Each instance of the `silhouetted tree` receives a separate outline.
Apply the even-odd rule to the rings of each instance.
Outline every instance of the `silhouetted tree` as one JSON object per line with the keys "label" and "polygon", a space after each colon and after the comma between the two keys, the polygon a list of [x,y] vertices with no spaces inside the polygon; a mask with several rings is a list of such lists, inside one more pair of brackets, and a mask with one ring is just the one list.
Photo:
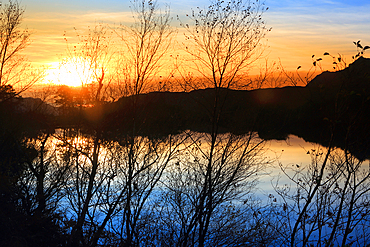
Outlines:
{"label": "silhouetted tree", "polygon": [[0,91],[3,91],[3,87],[9,86],[16,87],[16,91],[18,94],[26,90],[35,83],[39,81],[43,76],[43,72],[35,69],[26,61],[25,57],[20,54],[30,43],[30,32],[26,29],[22,29],[21,26],[24,10],[17,1],[8,0],[10,1],[7,3],[2,3],[0,6]]}
{"label": "silhouetted tree", "polygon": [[[368,241],[366,234],[369,228],[367,215],[368,211],[369,181],[369,170],[364,163],[365,153],[368,148],[368,144],[358,139],[359,134],[367,136],[366,132],[361,131],[363,118],[367,113],[369,104],[368,78],[363,69],[367,61],[361,57],[364,49],[358,42],[354,43],[361,50],[356,57],[356,61],[348,67],[341,56],[333,58],[334,69],[346,68],[329,76],[329,72],[324,73],[308,84],[313,96],[309,101],[313,106],[315,112],[319,117],[318,121],[323,127],[317,136],[323,136],[320,141],[327,146],[307,151],[311,156],[312,161],[310,165],[293,167],[282,166],[282,170],[292,182],[294,189],[287,185],[276,188],[283,201],[282,208],[277,217],[281,219],[282,225],[278,225],[278,230],[284,238],[284,242],[291,246],[312,244],[329,246],[338,245],[344,246],[354,244],[362,245]],[[318,58],[313,61],[313,67],[317,66],[322,59]],[[342,150],[335,147],[338,143]],[[358,157],[354,157],[354,153],[358,153]],[[324,52],[326,56],[331,54]],[[321,107],[318,111],[315,107]]]}
{"label": "silhouetted tree", "polygon": [[[140,136],[140,128],[145,128],[144,123],[136,121],[137,112],[136,97],[131,97],[132,118],[123,120],[131,123],[132,129],[126,129],[119,133],[112,133],[104,126],[104,119],[87,119],[82,128],[63,139],[65,144],[72,152],[71,158],[74,164],[70,189],[68,191],[69,203],[71,207],[73,225],[69,245],[74,246],[79,245],[96,246],[99,242],[113,243],[128,246],[136,246],[140,240],[141,219],[143,212],[147,213],[147,204],[165,169],[175,152],[174,151],[179,141],[171,136],[156,140]],[[129,91],[122,92],[126,95],[138,96],[148,88],[154,74],[164,53],[163,48],[169,35],[169,13],[159,14],[157,7],[152,1],[134,2],[133,12],[136,17],[134,27],[126,29],[128,36],[122,36],[121,39],[134,39],[124,44],[129,47],[127,61],[132,68],[129,80],[120,81],[121,85]],[[100,72],[101,65],[99,59],[108,56],[108,47],[103,46],[99,38],[103,38],[103,32],[99,31],[92,36],[83,47],[82,51],[92,65],[93,74],[97,73],[98,87],[93,89],[96,106],[88,112],[99,111],[97,107],[105,100],[103,92],[103,80],[106,76],[104,67]],[[113,134],[106,136],[106,132]]]}
{"label": "silhouetted tree", "polygon": [[171,19],[168,7],[161,13],[156,1],[134,0],[131,6],[135,22],[132,26],[128,27],[124,26],[120,28],[122,32],[116,31],[124,43],[122,58],[123,64],[120,64],[122,72],[118,71],[119,75],[124,77],[119,77],[121,91],[125,96],[130,95],[137,95],[151,91],[157,90],[156,83],[159,71],[163,68],[164,59],[171,43],[173,30],[170,24]]}
{"label": "silhouetted tree", "polygon": [[[125,53],[122,60],[125,64],[121,69],[127,70],[117,74],[122,78],[119,86],[123,95],[130,96],[129,101],[131,111],[129,119],[123,120],[129,123],[130,129],[122,131],[117,139],[120,146],[116,162],[119,166],[120,174],[118,178],[123,187],[121,191],[124,195],[120,204],[121,209],[112,221],[113,230],[119,236],[118,241],[122,246],[140,246],[143,242],[145,225],[149,223],[154,214],[153,196],[165,170],[176,153],[177,146],[183,141],[183,136],[169,136],[162,138],[141,137],[142,129],[148,128],[142,120],[138,120],[139,116],[145,114],[145,108],[138,107],[138,95],[158,89],[156,78],[158,72],[162,69],[164,57],[169,48],[172,33],[170,13],[168,9],[161,13],[156,1],[132,1],[132,10],[135,22],[131,27],[121,27],[122,33],[118,33],[124,44]],[[151,102],[144,102],[145,105]]]}
{"label": "silhouetted tree", "polygon": [[60,66],[66,68],[69,72],[78,74],[80,81],[81,90],[85,94],[78,100],[80,100],[79,104],[101,104],[98,102],[101,102],[109,100],[107,92],[113,77],[112,67],[113,69],[114,44],[111,31],[103,24],[97,24],[94,28],[90,28],[85,35],[77,32],[78,42],[77,44],[70,44],[66,37],[67,47],[67,57],[61,61]]}
{"label": "silhouetted tree", "polygon": [[193,68],[200,78],[199,82],[189,81],[184,77],[183,87],[195,89],[208,87],[212,88],[210,97],[205,99],[195,99],[203,111],[204,128],[205,134],[187,132],[191,141],[183,159],[178,159],[177,168],[173,169],[167,179],[167,185],[169,193],[167,198],[172,210],[169,214],[175,224],[173,233],[176,237],[176,246],[196,246],[212,245],[212,235],[219,216],[228,203],[243,199],[253,186],[255,181],[255,175],[265,161],[259,158],[263,147],[263,141],[257,139],[255,133],[250,133],[243,136],[222,133],[222,124],[225,119],[223,110],[228,94],[226,89],[239,88],[246,86],[242,76],[248,70],[248,66],[258,57],[258,47],[267,30],[261,16],[265,9],[258,1],[252,3],[241,1],[217,1],[206,8],[196,8],[188,18],[194,23],[181,25],[187,30],[185,47],[187,52],[192,58]]}
{"label": "silhouetted tree", "polygon": [[[57,246],[62,244],[65,236],[61,227],[61,218],[56,209],[59,209],[61,196],[65,179],[63,179],[64,164],[58,163],[57,156],[50,154],[57,149],[54,145],[50,151],[50,131],[54,131],[52,127],[45,130],[45,125],[50,124],[45,122],[48,118],[45,113],[28,110],[25,106],[21,107],[22,99],[8,101],[3,101],[0,105],[0,170],[1,222],[0,226],[1,230],[0,245],[8,246],[20,244],[22,246],[47,246],[51,244]],[[35,133],[46,133],[44,135]]]}
{"label": "silhouetted tree", "polygon": [[269,29],[266,28],[265,23],[262,18],[263,13],[267,10],[259,1],[232,1],[226,2],[220,1],[216,1],[208,7],[209,8],[193,10],[189,18],[194,23],[181,25],[188,31],[185,33],[186,43],[184,43],[185,51],[192,57],[188,64],[193,64],[192,68],[196,74],[200,76],[203,84],[199,85],[190,85],[190,87],[234,88],[239,89],[247,86],[245,82],[246,73],[248,72],[250,64],[260,57],[263,50],[261,46],[261,41]]}

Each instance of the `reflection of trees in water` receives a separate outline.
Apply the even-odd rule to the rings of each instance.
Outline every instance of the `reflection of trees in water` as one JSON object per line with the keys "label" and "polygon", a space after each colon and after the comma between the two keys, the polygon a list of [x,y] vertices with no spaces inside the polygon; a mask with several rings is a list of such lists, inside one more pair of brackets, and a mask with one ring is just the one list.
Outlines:
{"label": "reflection of trees in water", "polygon": [[77,138],[66,140],[66,144],[72,151],[73,155],[70,157],[73,161],[67,194],[68,203],[73,220],[82,222],[80,232],[82,238],[73,241],[82,241],[94,245],[108,229],[112,230],[112,237],[109,241],[117,243],[129,238],[133,242],[139,241],[138,236],[140,228],[142,211],[147,211],[147,203],[151,198],[151,194],[159,181],[166,167],[175,153],[176,146],[181,142],[181,138],[170,136],[161,140],[152,140],[142,137],[137,137],[133,140],[109,141],[100,141],[98,148],[94,138],[83,137],[83,141],[73,142]]}
{"label": "reflection of trees in water", "polygon": [[312,162],[307,166],[301,166],[297,165],[287,166],[281,164],[282,170],[290,181],[284,185],[276,184],[275,189],[282,203],[280,208],[276,211],[276,217],[280,220],[281,224],[277,224],[278,231],[286,240],[292,246],[297,244],[302,245],[314,243],[328,245],[343,245],[351,243],[357,246],[361,246],[368,241],[369,220],[368,216],[370,171],[367,162],[358,160],[346,151],[319,147],[306,152],[311,156]]}
{"label": "reflection of trees in water", "polygon": [[[245,202],[257,179],[255,173],[264,162],[263,157],[258,155],[262,150],[261,140],[257,139],[255,134],[240,136],[225,134],[219,136],[215,146],[217,150],[214,154],[214,172],[212,176],[216,182],[212,187],[212,198],[207,198],[209,192],[198,194],[204,189],[203,176],[209,159],[206,155],[211,147],[208,134],[194,133],[189,132],[159,140],[152,140],[142,137],[135,137],[134,146],[129,145],[128,140],[100,142],[98,165],[95,172],[92,188],[89,188],[94,161],[95,140],[91,137],[85,136],[73,130],[71,134],[61,133],[49,139],[49,152],[44,151],[49,165],[53,159],[69,163],[68,178],[60,189],[60,195],[64,195],[57,211],[67,207],[67,217],[69,222],[77,222],[82,213],[85,202],[89,201],[85,220],[82,227],[83,241],[92,244],[95,238],[117,244],[131,237],[134,243],[148,244],[154,241],[169,241],[168,234],[180,237],[170,240],[184,245],[184,238],[193,237],[199,227],[199,210],[211,200],[214,213],[209,221],[209,232],[213,232],[217,229],[218,233],[211,238],[223,242],[222,237],[232,229],[237,229],[245,213],[251,210],[236,201]],[[142,239],[149,232],[157,232],[148,239]],[[196,237],[186,245],[191,245],[198,241]],[[182,202],[175,200],[174,195],[182,197]],[[50,165],[47,173],[54,173]],[[180,218],[182,214],[190,218]],[[181,208],[175,203],[181,203]],[[108,230],[111,236],[106,236]],[[244,225],[249,222],[243,220]],[[187,221],[180,224],[181,220]],[[224,223],[220,224],[221,219]]]}
{"label": "reflection of trees in water", "polygon": [[[205,188],[204,183],[206,176],[212,137],[208,134],[187,132],[180,135],[172,136],[159,140],[153,140],[143,137],[136,137],[134,146],[128,145],[128,140],[112,141],[106,140],[100,142],[98,164],[94,178],[85,219],[82,226],[82,241],[92,246],[95,239],[100,243],[117,245],[124,242],[130,233],[135,245],[161,244],[170,243],[190,246],[197,243],[202,222],[199,218],[201,209],[206,216],[210,200],[213,206],[205,239],[205,245],[241,244],[276,243],[289,243],[294,230],[294,223],[299,222],[294,235],[294,242],[315,243],[319,240],[334,243],[349,242],[353,240],[366,242],[368,222],[369,167],[344,151],[332,150],[327,154],[328,150],[320,148],[308,151],[312,161],[310,165],[290,165],[283,170],[291,179],[293,183],[289,186],[277,186],[276,190],[281,198],[270,195],[267,204],[262,204],[252,196],[258,178],[256,174],[268,162],[264,158],[264,146],[255,134],[240,136],[225,134],[218,136],[213,157],[212,187]],[[30,216],[36,212],[43,215],[64,214],[64,225],[68,230],[78,221],[87,198],[92,170],[94,166],[94,138],[73,130],[69,133],[60,131],[56,135],[42,134],[27,141],[30,161],[25,168],[21,182],[25,197],[23,207],[28,208]],[[210,195],[208,190],[212,190],[212,199]]]}
{"label": "reflection of trees in water", "polygon": [[[263,148],[262,141],[253,133],[242,136],[237,136],[230,134],[218,135],[214,143],[212,143],[213,137],[209,134],[196,134],[187,132],[191,141],[187,147],[168,172],[165,184],[167,190],[162,197],[166,203],[165,217],[169,219],[167,224],[172,226],[163,230],[164,237],[170,235],[175,237],[171,240],[182,246],[195,245],[203,237],[205,242],[216,241],[220,244],[224,241],[228,242],[234,241],[238,238],[236,234],[225,239],[222,239],[235,223],[246,209],[238,204],[245,201],[255,186],[257,178],[256,174],[266,162],[261,155]],[[238,241],[245,242],[250,236],[246,235]],[[239,226],[244,225],[246,221],[241,221]]]}
{"label": "reflection of trees in water", "polygon": [[[311,156],[311,163],[307,166],[292,165],[292,166],[280,165],[282,171],[290,181],[290,185],[275,184],[275,189],[282,202],[281,208],[277,209],[276,216],[283,224],[277,224],[278,230],[290,246],[315,244],[328,246],[339,245],[343,246],[350,245],[362,246],[369,242],[369,221],[368,217],[370,170],[366,160],[368,149],[366,137],[359,141],[360,135],[367,136],[367,132],[362,129],[368,106],[368,98],[358,96],[367,95],[367,80],[363,73],[364,67],[368,60],[359,57],[353,64],[339,72],[331,74],[327,72],[323,73],[310,83],[307,87],[316,92],[312,97],[312,106],[321,106],[319,121],[326,121],[326,130],[316,130],[312,131],[312,136],[320,136],[326,146],[308,150],[307,154]],[[335,147],[337,145],[341,146],[342,151]],[[355,98],[351,96],[361,91]],[[313,66],[317,65],[317,61],[322,59],[317,59]],[[340,63],[341,56],[337,59]],[[322,90],[325,86],[328,90]]]}

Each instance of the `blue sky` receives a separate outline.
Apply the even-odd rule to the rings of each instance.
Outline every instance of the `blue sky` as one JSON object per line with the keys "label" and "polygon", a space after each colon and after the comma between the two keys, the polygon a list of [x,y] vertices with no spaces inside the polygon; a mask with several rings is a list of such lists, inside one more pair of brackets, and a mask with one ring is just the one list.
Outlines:
{"label": "blue sky", "polygon": [[[347,56],[349,63],[350,57],[357,51],[351,41],[361,40],[365,45],[370,43],[370,1],[320,1],[316,0],[310,1],[271,1],[270,2],[271,9],[266,15],[267,22],[272,26],[273,30],[270,35],[271,45],[274,53],[278,53],[283,61],[292,67],[293,65],[289,59],[291,57],[293,63],[302,59],[310,60],[310,54],[320,55],[324,52],[327,51],[333,54],[341,53]],[[282,50],[281,55],[277,50]]]}
{"label": "blue sky", "polygon": [[[287,69],[293,69],[300,65],[304,68],[308,69],[311,63],[311,54],[319,55],[327,51],[334,54],[340,53],[348,57],[350,63],[350,57],[357,51],[351,41],[362,40],[363,44],[370,45],[370,1],[360,0],[312,0],[308,1],[298,0],[266,0],[265,3],[269,8],[264,17],[268,26],[273,28],[267,36],[267,53],[270,61],[280,60]],[[31,61],[40,63],[56,61],[63,53],[65,49],[65,44],[62,36],[64,31],[73,36],[73,28],[82,30],[99,22],[108,23],[112,25],[122,23],[129,23],[131,14],[129,9],[130,1],[124,0],[52,0],[22,0],[20,4],[26,8],[24,25],[33,31],[33,42],[28,51]],[[165,3],[169,4],[173,15],[179,14],[183,18],[187,18],[183,15],[191,12],[191,8],[208,6],[209,0],[178,0],[166,1],[158,0],[159,5],[163,7]],[[174,26],[178,27],[175,21]]]}

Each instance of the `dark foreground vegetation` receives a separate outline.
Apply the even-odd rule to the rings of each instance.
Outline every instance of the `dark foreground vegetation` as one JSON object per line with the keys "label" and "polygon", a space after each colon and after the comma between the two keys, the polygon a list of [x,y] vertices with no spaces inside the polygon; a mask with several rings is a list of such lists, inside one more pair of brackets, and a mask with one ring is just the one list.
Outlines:
{"label": "dark foreground vegetation", "polygon": [[[10,90],[3,92],[1,104],[1,237],[3,246],[49,246],[86,245],[119,246],[131,241],[130,245],[191,246],[199,244],[202,224],[208,224],[203,245],[213,246],[262,245],[280,245],[296,234],[297,241],[318,242],[317,232],[319,228],[325,241],[343,240],[344,236],[352,237],[349,242],[360,245],[367,241],[369,204],[368,199],[369,172],[362,161],[369,158],[369,79],[370,59],[360,58],[344,70],[336,72],[324,72],[304,87],[290,87],[245,91],[225,89],[207,89],[188,92],[155,92],[122,98],[116,102],[85,108],[71,104],[53,107],[38,99],[16,98]],[[281,168],[298,187],[285,187],[276,183],[276,195],[269,195],[268,204],[263,205],[251,197],[251,191],[257,179],[256,174],[271,162],[263,158],[263,140],[286,138],[291,133],[328,147],[311,151],[312,163],[304,168],[290,169],[281,164]],[[214,165],[218,167],[206,194],[202,197],[206,180],[201,179],[208,170],[201,166],[211,159],[206,153],[212,142],[212,122],[207,114],[213,107],[215,96],[222,98],[222,112],[217,120],[218,136],[215,141]],[[209,202],[214,210],[207,221],[208,207]],[[302,214],[301,225],[294,228],[292,224],[297,223]],[[336,152],[334,147],[340,147],[345,153]],[[261,139],[257,139],[254,133],[258,133]],[[208,198],[211,191],[214,195]]]}
{"label": "dark foreground vegetation", "polygon": [[[359,51],[352,64],[339,70],[337,65],[343,62],[342,58],[333,58],[338,72],[324,72],[305,86],[238,91],[254,82],[243,78],[251,62],[260,55],[260,41],[268,31],[261,16],[267,9],[258,1],[216,1],[206,8],[194,10],[189,17],[190,25],[182,23],[186,36],[185,53],[190,57],[185,68],[176,66],[177,92],[168,92],[170,79],[156,83],[155,77],[160,70],[162,59],[170,50],[171,31],[169,11],[159,12],[155,1],[133,1],[134,26],[113,29],[122,40],[124,48],[114,75],[119,78],[115,81],[107,72],[110,50],[106,27],[97,26],[80,40],[82,44],[68,52],[72,59],[83,57],[88,63],[93,76],[78,89],[61,87],[54,93],[52,105],[41,99],[21,98],[20,94],[43,76],[33,70],[27,75],[28,66],[18,54],[29,44],[29,33],[19,28],[24,10],[14,1],[1,5],[0,94],[0,246],[274,246],[366,246],[370,241],[370,168],[366,163],[369,156],[369,106],[370,94],[369,59],[363,58],[364,51],[370,48],[354,42]],[[266,140],[286,138],[290,133],[323,145],[306,152],[312,158],[309,164],[283,164],[264,155]],[[274,193],[265,197],[255,193],[261,174],[267,173],[274,162],[289,182],[273,181]],[[193,76],[188,70],[196,71],[199,77]]]}

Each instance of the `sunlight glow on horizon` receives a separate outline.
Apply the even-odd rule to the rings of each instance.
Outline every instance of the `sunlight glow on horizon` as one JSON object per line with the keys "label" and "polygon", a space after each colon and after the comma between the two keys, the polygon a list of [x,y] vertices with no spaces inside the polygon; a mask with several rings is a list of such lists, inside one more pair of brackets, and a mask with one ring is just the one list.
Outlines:
{"label": "sunlight glow on horizon", "polygon": [[83,85],[92,83],[92,75],[88,72],[83,70],[84,66],[82,65],[75,64],[71,62],[67,63],[52,62],[48,65],[47,74],[41,84],[45,84],[64,85],[72,87],[78,87]]}
{"label": "sunlight glow on horizon", "polygon": [[[338,0],[323,1],[315,0],[309,2],[301,0],[294,1],[288,0],[266,0],[265,2],[269,9],[264,15],[267,27],[272,27],[272,31],[266,35],[266,43],[268,47],[265,54],[270,62],[280,62],[289,71],[294,71],[298,66],[302,66],[302,70],[309,70],[312,65],[311,55],[321,56],[325,51],[334,55],[340,53],[346,58],[347,63],[351,63],[351,56],[356,53],[356,49],[352,42],[360,39],[364,45],[370,45],[370,5],[367,1],[359,0],[352,1]],[[103,3],[99,1],[74,1],[68,0],[64,1],[56,0],[52,2],[41,0],[23,0],[20,4],[25,7],[24,26],[33,31],[31,38],[33,42],[24,52],[31,63],[51,65],[48,75],[44,82],[61,83],[62,79],[54,74],[64,74],[63,78],[68,78],[69,84],[76,85],[78,76],[63,72],[56,72],[58,67],[58,61],[66,55],[66,44],[63,39],[64,30],[70,37],[75,34],[74,29],[84,30],[99,23],[108,24],[111,28],[122,23],[128,24],[132,23],[131,14],[128,2],[109,0]],[[177,39],[181,41],[183,34],[176,19],[178,13],[182,21],[186,22],[185,13],[189,13],[198,6],[204,7],[210,4],[208,0],[194,1],[173,0],[169,1],[159,0],[158,4],[163,9],[167,2],[170,6],[173,19],[173,26],[178,30]],[[259,63],[264,64],[263,58]]]}

